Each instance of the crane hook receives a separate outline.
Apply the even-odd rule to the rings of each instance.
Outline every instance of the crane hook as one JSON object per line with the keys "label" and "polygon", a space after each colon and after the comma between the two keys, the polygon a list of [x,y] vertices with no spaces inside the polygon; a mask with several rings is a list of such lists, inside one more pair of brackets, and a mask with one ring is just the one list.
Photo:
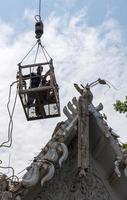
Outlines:
{"label": "crane hook", "polygon": [[36,21],[35,26],[35,37],[36,39],[40,39],[42,35],[44,32],[44,27],[43,23],[41,19],[41,16],[40,15],[36,15],[35,18]]}

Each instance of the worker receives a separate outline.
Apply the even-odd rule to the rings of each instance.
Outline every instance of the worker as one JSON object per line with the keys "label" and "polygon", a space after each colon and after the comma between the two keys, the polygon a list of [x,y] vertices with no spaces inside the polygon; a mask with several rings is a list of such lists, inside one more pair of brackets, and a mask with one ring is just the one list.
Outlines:
{"label": "worker", "polygon": [[37,73],[32,72],[30,75],[25,75],[24,77],[27,78],[27,76],[30,78],[31,78],[30,87],[31,88],[37,88],[39,85],[41,81],[42,77],[41,75],[43,71],[43,66],[38,66],[37,69]]}
{"label": "worker", "polygon": [[[34,88],[35,88],[39,87],[40,83],[44,83],[46,81],[42,78],[44,77],[41,75],[43,71],[43,66],[39,66],[38,65],[37,70],[36,74],[35,72],[30,73],[32,74],[24,75],[23,78],[30,78],[30,85],[29,89]],[[36,95],[35,93],[31,92],[28,94],[28,99],[27,106],[28,108],[32,107],[32,105],[36,97],[35,95]]]}
{"label": "worker", "polygon": [[[35,112],[37,116],[43,116],[44,118],[45,114],[46,116],[44,106],[44,102],[47,101],[47,92],[46,90],[42,92],[41,91],[39,92],[33,92],[33,91],[28,93],[27,98],[28,96],[28,100],[26,106],[27,108],[31,108],[33,105],[34,102],[35,104]],[[29,89],[34,88],[38,88],[40,85],[40,87],[45,86],[49,84],[49,80],[48,82],[47,77],[50,73],[50,70],[49,70],[44,74],[46,75],[42,75],[43,70],[43,66],[39,65],[37,68],[37,72],[35,73],[33,72],[30,74],[22,76],[25,78],[30,78],[30,85]]]}

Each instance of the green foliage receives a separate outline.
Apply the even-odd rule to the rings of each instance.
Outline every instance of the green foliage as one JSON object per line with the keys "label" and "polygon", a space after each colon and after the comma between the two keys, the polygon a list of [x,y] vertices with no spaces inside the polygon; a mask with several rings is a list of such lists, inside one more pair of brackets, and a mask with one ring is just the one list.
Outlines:
{"label": "green foliage", "polygon": [[127,149],[127,143],[123,143],[122,146],[124,149]]}
{"label": "green foliage", "polygon": [[118,99],[114,105],[115,110],[121,113],[126,113],[127,111],[127,97],[126,95],[125,100],[126,101],[122,102],[119,100]]}

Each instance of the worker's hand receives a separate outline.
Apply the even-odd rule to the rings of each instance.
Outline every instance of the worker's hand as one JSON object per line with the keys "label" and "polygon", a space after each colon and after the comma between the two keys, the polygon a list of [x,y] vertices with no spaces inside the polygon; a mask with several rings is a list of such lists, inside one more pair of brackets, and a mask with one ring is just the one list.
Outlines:
{"label": "worker's hand", "polygon": [[48,70],[44,76],[46,77],[47,76],[50,74],[50,70]]}

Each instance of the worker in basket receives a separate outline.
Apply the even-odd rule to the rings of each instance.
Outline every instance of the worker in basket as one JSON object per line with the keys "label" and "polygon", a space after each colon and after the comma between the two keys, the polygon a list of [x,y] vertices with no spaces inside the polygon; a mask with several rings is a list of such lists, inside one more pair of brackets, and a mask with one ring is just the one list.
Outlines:
{"label": "worker in basket", "polygon": [[[30,85],[29,89],[34,88],[36,88],[47,85],[48,83],[46,79],[50,72],[50,70],[45,73],[47,74],[43,75],[42,74],[43,70],[43,66],[41,65],[40,64],[37,68],[37,73],[33,72],[30,74],[22,76],[25,78],[30,78]],[[46,98],[46,95],[47,91],[43,91],[43,93],[41,92],[41,96],[44,98],[41,98],[41,102],[39,98],[40,94],[39,96],[40,93],[38,92],[29,92],[28,95],[28,100],[26,106],[27,108],[31,108],[33,106],[34,100],[35,102],[35,110],[37,117],[41,111],[42,114],[45,114],[43,103],[43,102]]]}

